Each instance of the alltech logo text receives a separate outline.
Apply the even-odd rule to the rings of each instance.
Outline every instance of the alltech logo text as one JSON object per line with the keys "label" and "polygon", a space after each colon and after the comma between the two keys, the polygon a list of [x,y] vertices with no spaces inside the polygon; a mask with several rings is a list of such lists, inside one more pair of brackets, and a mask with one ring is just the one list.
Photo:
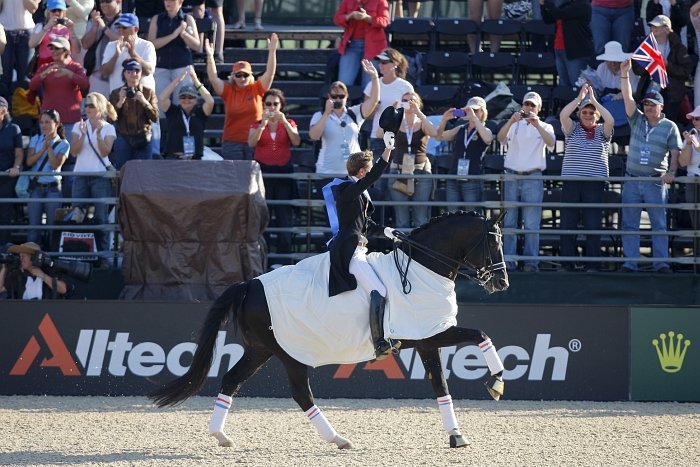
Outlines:
{"label": "alltech logo text", "polygon": [[[35,371],[56,371],[67,377],[81,376],[94,377],[109,375],[119,377],[130,375],[141,377],[151,377],[166,371],[175,376],[181,376],[187,371],[189,362],[197,344],[190,342],[181,342],[167,349],[155,342],[132,342],[129,332],[122,332],[105,329],[80,329],[76,343],[66,342],[50,315],[46,314],[19,354],[9,373],[12,376],[22,376]],[[498,352],[505,365],[504,378],[508,380],[526,379],[533,381],[565,381],[570,355],[581,350],[581,343],[576,339],[570,340],[567,348],[550,345],[551,334],[537,334],[531,349],[513,345],[501,347]],[[405,349],[396,359],[389,358],[379,362],[373,361],[355,365],[340,365],[334,374],[333,379],[348,379],[357,371],[381,371],[389,379],[426,379],[425,371],[416,352],[412,349]],[[442,359],[446,376],[466,380],[475,380],[484,377],[488,370],[484,359],[477,345],[450,347],[442,349]],[[220,331],[215,344],[215,357],[208,377],[218,377],[225,362],[224,372],[233,366],[243,354],[243,348],[235,343],[226,344],[226,331]]]}

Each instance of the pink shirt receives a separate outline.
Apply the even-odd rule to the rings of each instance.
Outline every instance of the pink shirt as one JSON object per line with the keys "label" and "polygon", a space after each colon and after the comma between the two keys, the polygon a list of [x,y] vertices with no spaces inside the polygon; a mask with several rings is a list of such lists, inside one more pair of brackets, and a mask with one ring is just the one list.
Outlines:
{"label": "pink shirt", "polygon": [[[263,164],[268,165],[283,166],[289,164],[291,157],[291,142],[284,125],[280,121],[277,125],[275,139],[273,139],[269,125],[264,129],[256,146],[254,159]],[[256,129],[260,126],[260,121],[251,125],[251,128]],[[287,119],[293,128],[297,126],[293,119]]]}

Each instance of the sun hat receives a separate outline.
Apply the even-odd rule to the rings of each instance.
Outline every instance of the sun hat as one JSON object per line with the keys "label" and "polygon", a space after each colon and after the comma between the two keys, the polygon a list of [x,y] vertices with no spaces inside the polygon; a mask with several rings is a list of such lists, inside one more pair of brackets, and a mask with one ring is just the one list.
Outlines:
{"label": "sun hat", "polygon": [[686,117],[689,119],[700,117],[700,106],[698,106],[691,112],[686,114]]}
{"label": "sun hat", "polygon": [[246,61],[238,61],[234,63],[232,67],[232,71],[234,74],[240,72],[246,72],[250,74],[252,74],[252,67],[250,63]]}
{"label": "sun hat", "polygon": [[375,57],[377,60],[388,61],[392,61],[391,57],[388,55],[386,51],[382,51],[381,53],[375,56]]}
{"label": "sun hat", "polygon": [[48,0],[46,4],[46,9],[49,10],[53,10],[58,9],[65,10],[67,9],[67,5],[64,0]]}
{"label": "sun hat", "polygon": [[672,25],[671,21],[669,17],[664,15],[657,15],[655,18],[648,22],[649,25],[658,27],[667,26],[672,32]]}
{"label": "sun hat", "polygon": [[22,253],[32,255],[41,252],[41,249],[39,245],[33,242],[27,242],[20,245],[13,245],[8,248],[8,252],[18,254]]}
{"label": "sun hat", "polygon": [[620,43],[616,41],[610,41],[605,44],[604,49],[604,53],[596,57],[597,60],[605,61],[618,62],[622,62],[630,58],[632,54],[624,52]]}
{"label": "sun hat", "polygon": [[478,96],[474,96],[467,101],[466,107],[471,107],[472,109],[485,108],[486,108],[486,102],[483,98]]}

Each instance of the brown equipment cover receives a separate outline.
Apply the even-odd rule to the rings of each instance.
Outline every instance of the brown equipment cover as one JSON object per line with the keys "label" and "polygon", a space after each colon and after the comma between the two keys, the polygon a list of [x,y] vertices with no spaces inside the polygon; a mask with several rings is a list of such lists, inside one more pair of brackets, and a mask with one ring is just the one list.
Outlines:
{"label": "brown equipment cover", "polygon": [[268,211],[264,197],[264,186],[259,165],[252,161],[158,161],[136,160],[127,163],[122,170],[122,179],[117,214],[124,240],[124,256],[122,268],[125,285],[119,298],[133,300],[212,300],[234,282],[248,280],[264,273],[266,260],[263,232],[268,224]]}

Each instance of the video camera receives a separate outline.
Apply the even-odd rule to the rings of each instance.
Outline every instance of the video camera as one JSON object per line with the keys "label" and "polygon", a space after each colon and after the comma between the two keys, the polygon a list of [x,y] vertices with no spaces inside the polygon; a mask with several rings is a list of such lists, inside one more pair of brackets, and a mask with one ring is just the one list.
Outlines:
{"label": "video camera", "polygon": [[[92,271],[92,264],[80,261],[69,261],[54,259],[42,252],[32,255],[32,264],[38,267],[51,269],[56,272],[65,274],[82,281],[86,282],[90,279]],[[9,267],[19,267],[20,259],[18,255],[3,252],[0,256],[0,264],[5,264]]]}

